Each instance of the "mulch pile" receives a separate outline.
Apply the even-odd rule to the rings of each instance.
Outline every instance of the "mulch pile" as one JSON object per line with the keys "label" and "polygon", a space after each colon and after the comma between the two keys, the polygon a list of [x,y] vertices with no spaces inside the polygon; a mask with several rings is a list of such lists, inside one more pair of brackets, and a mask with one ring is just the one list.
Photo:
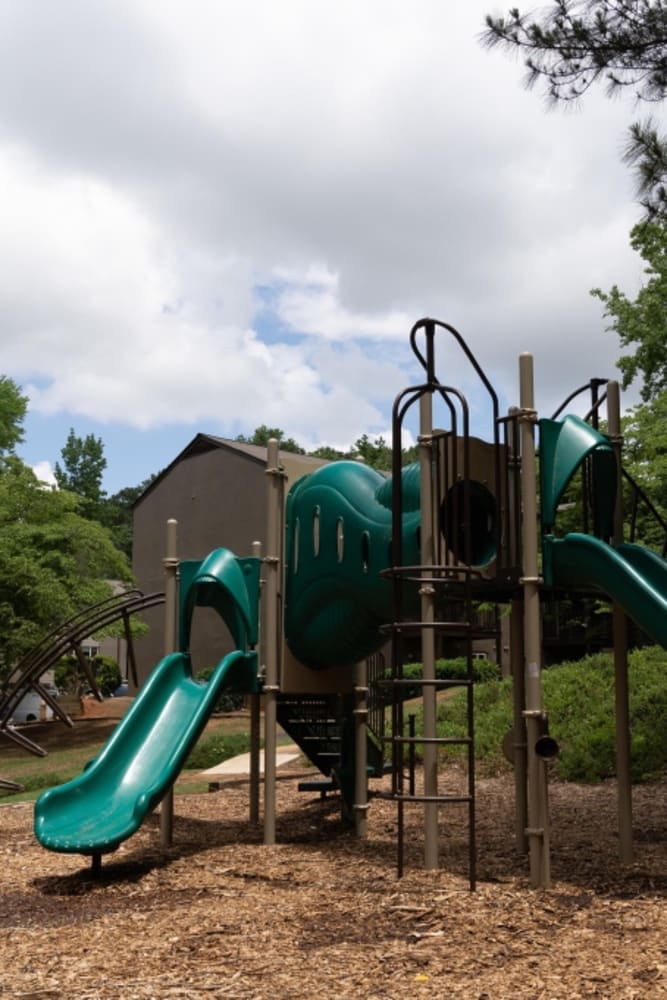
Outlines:
{"label": "mulch pile", "polygon": [[441,869],[435,873],[422,870],[421,809],[406,809],[406,871],[400,882],[396,876],[396,807],[386,800],[374,799],[369,813],[368,838],[361,843],[341,822],[336,797],[321,800],[298,792],[296,770],[278,782],[278,845],[263,847],[261,831],[248,825],[248,782],[232,779],[217,793],[176,796],[175,846],[160,848],[157,816],[152,816],[139,833],[105,861],[101,876],[94,879],[84,858],[48,853],[34,841],[29,803],[0,807],[0,996],[45,1000],[65,996],[74,1000],[222,997],[254,1000],[466,998],[477,1000],[599,997],[623,1000],[667,997],[667,780],[635,789],[636,862],[625,869],[617,861],[615,788],[613,784],[593,787],[552,785],[552,890],[530,890],[527,861],[513,850],[513,788],[511,776],[478,781],[479,885],[474,895],[468,892],[466,814],[459,806],[441,810]]}

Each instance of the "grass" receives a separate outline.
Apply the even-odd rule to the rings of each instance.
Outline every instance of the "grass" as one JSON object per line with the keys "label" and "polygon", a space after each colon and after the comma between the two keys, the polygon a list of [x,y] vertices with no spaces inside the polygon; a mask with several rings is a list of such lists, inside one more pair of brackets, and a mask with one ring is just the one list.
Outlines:
{"label": "grass", "polygon": [[[79,720],[71,731],[56,721],[41,725],[37,734],[37,727],[27,727],[27,734],[41,744],[48,742],[48,756],[41,758],[33,756],[15,746],[3,737],[2,758],[0,762],[0,777],[22,784],[25,790],[19,793],[0,792],[0,804],[34,801],[43,790],[70,780],[82,772],[86,763],[98,755],[118,720]],[[186,764],[183,774],[188,780],[176,783],[175,794],[192,794],[195,790],[206,791],[209,784],[202,782],[193,782],[188,773],[196,773],[249,748],[249,720],[247,714],[237,713],[229,716],[219,716],[211,719]]]}

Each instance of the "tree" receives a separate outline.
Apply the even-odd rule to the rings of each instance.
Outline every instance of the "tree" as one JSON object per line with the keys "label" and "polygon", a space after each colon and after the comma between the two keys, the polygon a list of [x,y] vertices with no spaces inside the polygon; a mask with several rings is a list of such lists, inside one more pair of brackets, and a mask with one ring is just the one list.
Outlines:
{"label": "tree", "polygon": [[125,554],[129,561],[132,557],[133,531],[133,507],[139,497],[155,479],[159,473],[150,476],[135,487],[126,487],[104,500],[99,508],[101,521],[110,532],[116,547]]}
{"label": "tree", "polygon": [[79,610],[110,595],[109,579],[130,580],[131,574],[127,559],[115,548],[105,528],[78,515],[76,498],[70,492],[45,489],[31,470],[15,457],[9,457],[0,471],[0,673],[6,673],[44,634]]}
{"label": "tree", "polygon": [[13,453],[16,446],[24,440],[23,423],[26,415],[28,399],[22,395],[20,389],[14,381],[3,374],[0,378],[0,456],[9,453]]}
{"label": "tree", "polygon": [[[649,401],[632,408],[622,421],[623,445],[623,465],[645,494],[662,517],[667,521],[667,392],[662,392]],[[664,532],[654,515],[641,503],[635,512],[635,540],[662,553],[665,540]],[[631,499],[629,487],[625,486],[625,511],[631,511]]]}
{"label": "tree", "polygon": [[590,293],[602,301],[605,308],[604,315],[613,321],[608,329],[617,332],[622,347],[632,348],[632,352],[621,356],[617,363],[623,374],[623,387],[627,388],[638,375],[642,377],[641,397],[645,403],[667,390],[667,220],[639,222],[631,232],[631,246],[640,254],[646,265],[644,272],[649,278],[632,301],[614,285],[607,294],[596,287]]}
{"label": "tree", "polygon": [[[548,100],[554,103],[576,101],[594,84],[603,81],[610,96],[625,88],[632,88],[638,101],[655,103],[663,100],[667,94],[667,3],[662,0],[552,0],[551,4],[539,18],[512,8],[506,17],[487,16],[483,42],[490,47],[500,45],[511,51],[526,53],[527,87],[543,82]],[[625,160],[636,167],[639,196],[649,217],[667,214],[667,138],[659,135],[651,118],[631,125]]]}
{"label": "tree", "polygon": [[263,446],[267,446],[268,442],[271,438],[277,439],[281,450],[299,454],[305,454],[305,450],[293,439],[284,437],[284,431],[278,428],[271,428],[264,424],[256,428],[252,436],[239,435],[234,439],[239,443]]}
{"label": "tree", "polygon": [[84,516],[94,520],[98,519],[100,515],[99,506],[105,495],[102,486],[102,477],[107,464],[102,440],[89,433],[84,439],[76,435],[73,428],[70,429],[66,443],[61,452],[63,466],[56,462],[54,473],[58,485],[61,490],[68,490],[81,498],[81,511]]}

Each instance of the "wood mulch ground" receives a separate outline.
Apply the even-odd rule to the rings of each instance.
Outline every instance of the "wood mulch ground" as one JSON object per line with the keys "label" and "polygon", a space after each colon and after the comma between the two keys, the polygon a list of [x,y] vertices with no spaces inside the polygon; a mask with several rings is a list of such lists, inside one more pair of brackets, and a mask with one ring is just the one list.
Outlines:
{"label": "wood mulch ground", "polygon": [[278,846],[263,847],[261,832],[248,826],[248,782],[231,778],[219,792],[176,797],[175,846],[160,849],[157,816],[105,863],[101,877],[93,878],[83,858],[47,853],[33,839],[31,804],[0,807],[0,997],[130,1000],[134,998],[222,997],[243,1000],[457,998],[500,1000],[504,998],[667,998],[667,780],[635,789],[636,863],[625,869],[617,862],[615,786],[552,785],[552,890],[531,891],[526,860],[513,852],[512,778],[484,779],[478,783],[479,886],[475,894],[468,892],[465,817],[458,807],[442,812],[442,867],[432,874],[421,869],[420,811],[408,810],[407,874],[398,882],[395,871],[396,807],[384,800],[372,801],[367,841],[360,842],[340,823],[338,802],[299,793],[294,769],[278,781]]}

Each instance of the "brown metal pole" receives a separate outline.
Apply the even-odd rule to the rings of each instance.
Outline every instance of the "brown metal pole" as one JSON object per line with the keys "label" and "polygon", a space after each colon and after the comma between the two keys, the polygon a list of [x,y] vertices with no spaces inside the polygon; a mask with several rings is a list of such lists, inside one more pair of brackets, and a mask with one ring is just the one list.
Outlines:
{"label": "brown metal pole", "polygon": [[536,744],[541,734],[542,720],[540,607],[537,534],[538,530],[536,461],[534,427],[537,416],[534,406],[533,360],[532,354],[524,353],[519,357],[520,373],[520,414],[522,467],[521,468],[523,568],[522,582],[524,593],[524,641],[526,706],[525,710],[527,741],[527,794],[528,826],[526,832],[529,844],[531,884],[535,887],[548,888],[551,884],[547,777],[546,764],[536,754]]}
{"label": "brown metal pole", "polygon": [[367,720],[368,716],[368,672],[366,660],[360,662],[355,666],[354,705],[355,786],[354,809],[355,833],[358,838],[365,838],[367,834],[368,788]]}
{"label": "brown metal pole", "polygon": [[[436,724],[437,706],[435,655],[435,588],[431,582],[423,582],[420,588],[421,616],[424,626],[421,630],[422,664],[423,680],[431,682],[424,685],[422,698],[424,735],[425,741],[423,750],[424,796],[434,800],[438,793],[437,768]],[[424,393],[420,399],[420,429],[419,438],[421,527],[421,563],[425,567],[424,576],[429,578],[433,572],[428,568],[435,564],[435,550],[432,485],[432,393]],[[436,801],[426,801],[424,805],[424,862],[426,870],[438,869],[438,806]]]}
{"label": "brown metal pole", "polygon": [[[250,787],[249,820],[251,824],[255,825],[259,824],[260,796],[260,696],[257,692],[250,695]],[[255,558],[261,559],[261,544],[258,540],[252,543],[252,553]],[[263,663],[263,640],[261,626],[261,610],[260,612],[259,663]],[[263,607],[260,594],[260,609]]]}
{"label": "brown metal pole", "polygon": [[[613,602],[613,632],[615,683],[616,764],[617,772],[617,800],[619,839],[619,856],[622,863],[629,864],[633,859],[631,758],[630,741],[627,620],[624,610],[618,603]],[[618,544],[623,543],[622,449],[620,414],[620,390],[618,381],[610,381],[607,386],[607,408],[608,432],[616,458],[617,468],[617,488],[614,520],[613,543]]]}
{"label": "brown metal pole", "polygon": [[523,635],[523,603],[519,598],[511,601],[510,632],[510,648],[513,700],[513,723],[512,740],[515,793],[515,837],[517,853],[525,854],[528,849],[526,830],[528,824],[527,801],[527,752],[526,723],[524,713],[526,707],[525,698]]}
{"label": "brown metal pole", "polygon": [[280,626],[279,617],[279,602],[282,567],[281,553],[282,549],[281,541],[283,516],[283,473],[279,465],[279,448],[276,438],[268,441],[266,474],[268,478],[266,555],[264,561],[266,572],[266,588],[265,635],[263,645],[265,656],[264,698],[265,728],[264,769],[264,845],[275,845],[275,829],[276,823],[275,802],[276,798],[277,696],[279,689]]}
{"label": "brown metal pole", "polygon": [[[177,540],[177,521],[170,518],[167,522],[166,541],[166,553],[163,562],[165,577],[165,610],[164,643],[165,655],[174,651],[177,645],[178,575]],[[161,801],[160,816],[160,825],[161,845],[166,846],[171,846],[173,838],[174,795],[172,785]]]}

